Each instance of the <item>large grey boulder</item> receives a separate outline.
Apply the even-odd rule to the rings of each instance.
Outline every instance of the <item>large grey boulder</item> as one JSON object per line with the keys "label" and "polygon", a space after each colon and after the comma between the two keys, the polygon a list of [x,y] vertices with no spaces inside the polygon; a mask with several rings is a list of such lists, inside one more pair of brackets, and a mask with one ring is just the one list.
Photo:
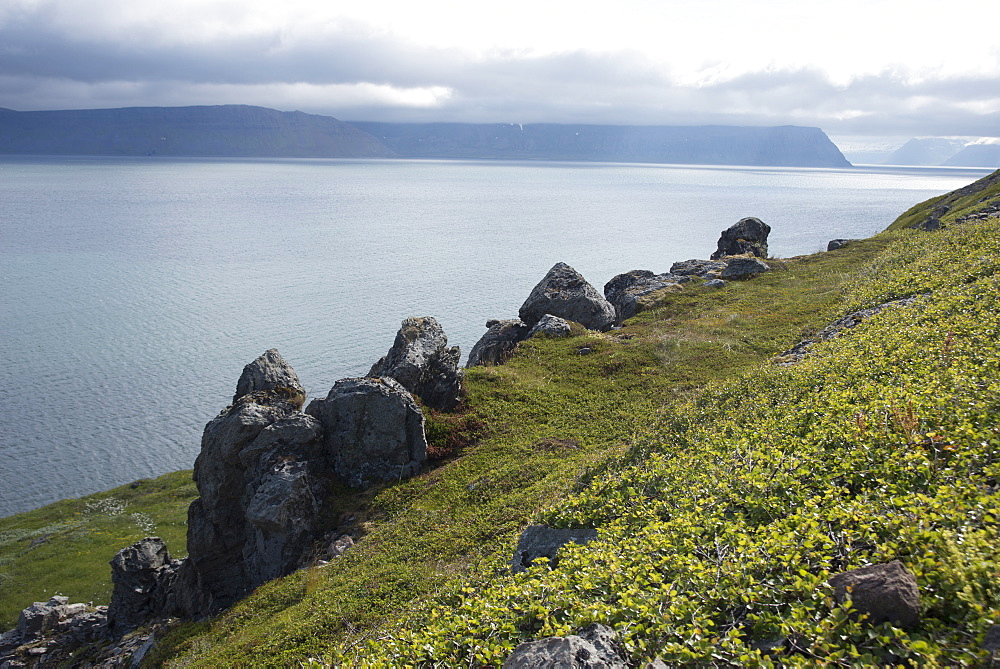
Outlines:
{"label": "large grey boulder", "polygon": [[302,394],[303,402],[305,397],[304,390],[293,368],[283,359],[278,350],[272,348],[245,366],[237,385],[237,389],[232,402],[236,402],[241,397],[255,391],[272,390],[279,388],[285,388],[294,390]]}
{"label": "large grey boulder", "polygon": [[323,447],[335,474],[354,487],[366,487],[378,481],[393,481],[408,477],[418,472],[426,458],[426,444],[423,415],[408,391],[392,378],[350,378],[337,381],[325,399],[313,400],[305,412],[319,420],[323,430]]}
{"label": "large grey boulder", "polygon": [[829,241],[827,247],[826,251],[833,251],[842,248],[852,241],[858,241],[855,239],[840,238],[842,239],[834,239]]}
{"label": "large grey boulder", "polygon": [[920,618],[920,599],[918,585],[914,576],[897,560],[886,564],[877,564],[834,575],[829,580],[838,603],[842,604],[850,597],[853,613],[868,615],[867,621],[874,626],[887,621],[898,628],[909,629],[916,628]]}
{"label": "large grey boulder", "polygon": [[554,316],[550,314],[546,314],[531,328],[527,335],[528,338],[534,337],[538,335],[542,335],[552,337],[563,337],[568,336],[571,332],[571,326],[569,322],[564,319]]}
{"label": "large grey boulder", "polygon": [[633,270],[616,276],[604,285],[604,297],[613,305],[616,311],[616,323],[619,324],[637,314],[645,305],[643,299],[661,291],[678,291],[682,288],[681,284],[690,280],[689,276],[678,275],[667,273],[657,275],[648,270]]}
{"label": "large grey boulder", "polygon": [[511,573],[517,573],[530,568],[535,560],[541,558],[546,558],[553,569],[558,563],[557,552],[568,543],[587,543],[597,537],[597,529],[561,529],[553,528],[543,525],[530,525],[521,534],[511,562]]}
{"label": "large grey boulder", "polygon": [[507,320],[489,320],[486,324],[488,330],[472,348],[466,366],[471,367],[479,365],[496,365],[505,363],[514,352],[518,344],[529,336],[530,329],[521,319],[509,319]]}
{"label": "large grey boulder", "polygon": [[626,669],[628,664],[622,656],[614,631],[606,626],[595,623],[589,626],[578,635],[563,637],[551,637],[518,645],[503,664],[504,669],[550,669],[555,668],[578,669]]}
{"label": "large grey boulder", "polygon": [[722,233],[718,242],[717,250],[711,255],[711,260],[717,260],[727,256],[749,254],[761,258],[766,258],[768,253],[767,239],[771,228],[756,217],[748,217],[742,219]]}
{"label": "large grey boulder", "polygon": [[387,355],[373,365],[367,376],[372,377],[391,377],[409,391],[420,398],[424,405],[437,409],[450,410],[459,403],[462,375],[458,368],[461,352],[459,347],[448,347],[444,331],[434,317],[411,317],[404,320]]}
{"label": "large grey boulder", "polygon": [[188,508],[187,557],[177,570],[168,607],[171,615],[200,618],[227,608],[265,581],[294,571],[303,552],[308,552],[317,532],[316,510],[327,489],[329,464],[321,448],[322,430],[319,421],[300,412],[304,396],[294,372],[273,349],[247,366],[240,384],[246,394],[237,393],[237,400],[206,425],[193,473],[200,495]]}
{"label": "large grey boulder", "polygon": [[680,276],[696,276],[705,279],[717,278],[726,267],[726,263],[722,261],[710,260],[691,259],[684,261],[680,261],[673,263],[670,269],[670,274]]}
{"label": "large grey boulder", "polygon": [[166,613],[169,605],[171,588],[175,574],[181,563],[171,559],[165,544],[160,537],[148,537],[119,551],[111,561],[113,590],[107,614],[107,627],[112,636],[116,638],[149,621]]}
{"label": "large grey boulder", "polygon": [[771,269],[764,261],[754,257],[731,257],[726,259],[726,268],[720,273],[720,278],[724,280],[735,280],[748,279]]}
{"label": "large grey boulder", "polygon": [[519,310],[519,318],[530,327],[539,321],[544,315],[548,314],[579,323],[588,329],[606,331],[615,324],[615,309],[600,293],[570,266],[564,263],[557,263],[533,289]]}

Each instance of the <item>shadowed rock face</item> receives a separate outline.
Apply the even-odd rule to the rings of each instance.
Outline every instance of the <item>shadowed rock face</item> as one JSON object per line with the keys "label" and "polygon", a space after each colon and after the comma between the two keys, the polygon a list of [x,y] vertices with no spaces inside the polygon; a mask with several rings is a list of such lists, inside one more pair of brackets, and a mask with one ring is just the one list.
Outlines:
{"label": "shadowed rock face", "polygon": [[748,217],[742,219],[723,232],[718,243],[718,248],[711,256],[711,260],[718,260],[727,256],[749,254],[762,258],[766,258],[768,253],[767,239],[771,228],[756,217]]}
{"label": "shadowed rock face", "polygon": [[919,622],[920,610],[920,593],[915,577],[897,560],[886,564],[875,564],[834,575],[829,580],[838,602],[842,604],[850,597],[854,614],[868,614],[867,623],[874,625],[887,622],[904,629],[914,629]]}
{"label": "shadowed rock face", "polygon": [[611,328],[615,321],[615,309],[600,293],[570,266],[564,263],[557,263],[533,289],[519,311],[519,317],[529,328],[533,326],[547,314],[579,323],[588,329],[604,331]]}
{"label": "shadowed rock face", "polygon": [[113,589],[107,620],[108,631],[116,638],[160,614],[167,607],[174,573],[180,565],[179,561],[171,560],[165,544],[159,537],[148,537],[122,550],[111,560]]}
{"label": "shadowed rock face", "polygon": [[425,405],[436,409],[449,410],[458,405],[461,389],[461,372],[457,369],[461,354],[459,347],[447,347],[447,338],[438,322],[432,317],[411,317],[404,320],[388,353],[374,365],[368,373],[369,377],[392,377],[410,392],[418,396]]}
{"label": "shadowed rock face", "polygon": [[336,475],[353,487],[364,487],[379,481],[394,481],[416,474],[426,458],[426,444],[423,415],[408,391],[392,378],[351,378],[338,380],[325,399],[313,400],[306,411],[319,421],[323,431],[323,449]]}
{"label": "shadowed rock face", "polygon": [[505,363],[515,351],[517,344],[529,336],[529,327],[519,319],[508,319],[506,320],[491,320],[486,323],[488,329],[472,348],[466,366],[471,367],[479,365],[496,365]]}

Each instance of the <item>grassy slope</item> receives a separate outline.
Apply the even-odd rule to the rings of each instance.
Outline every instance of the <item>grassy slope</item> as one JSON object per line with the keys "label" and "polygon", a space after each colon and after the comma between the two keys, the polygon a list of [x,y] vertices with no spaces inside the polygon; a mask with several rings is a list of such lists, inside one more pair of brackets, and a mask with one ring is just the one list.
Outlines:
{"label": "grassy slope", "polygon": [[[256,594],[184,642],[172,664],[201,666],[294,663],[311,656],[337,662],[345,650],[362,647],[425,606],[423,600],[454,588],[492,568],[496,556],[510,555],[519,530],[553,500],[562,498],[650,433],[663,409],[708,382],[751,369],[807,332],[820,328],[836,313],[842,286],[852,268],[869,261],[885,244],[885,240],[868,240],[836,252],[775,263],[777,269],[750,282],[730,284],[723,292],[698,286],[667,296],[665,304],[629,322],[623,330],[603,335],[578,331],[571,338],[527,342],[513,360],[501,367],[472,369],[467,378],[469,412],[462,420],[482,426],[483,437],[453,459],[415,479],[381,490],[352,509],[370,531],[363,542],[329,567],[303,572],[261,587]],[[578,355],[580,347],[591,348],[591,355]]]}
{"label": "grassy slope", "polygon": [[61,501],[36,510],[0,519],[0,629],[6,630],[16,625],[20,610],[36,601],[46,601],[55,594],[70,596],[72,602],[108,603],[111,592],[109,561],[117,551],[149,535],[160,535],[168,544],[174,557],[184,557],[187,505],[198,495],[189,470],[170,474],[81,498]]}

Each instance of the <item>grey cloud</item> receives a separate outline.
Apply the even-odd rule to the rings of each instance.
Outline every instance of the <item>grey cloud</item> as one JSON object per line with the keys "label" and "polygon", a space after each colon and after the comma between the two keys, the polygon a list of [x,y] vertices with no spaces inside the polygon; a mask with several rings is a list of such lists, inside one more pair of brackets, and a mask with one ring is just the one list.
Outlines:
{"label": "grey cloud", "polygon": [[[1000,96],[1000,76],[909,81],[905,73],[888,72],[859,78],[844,87],[833,84],[819,70],[791,69],[758,72],[698,87],[673,84],[664,68],[633,52],[593,53],[582,50],[539,57],[499,52],[477,58],[459,50],[419,46],[368,31],[364,26],[320,30],[311,36],[290,40],[279,31],[212,42],[190,43],[164,35],[158,40],[123,39],[109,42],[57,32],[40,12],[12,19],[0,27],[0,106],[24,109],[114,106],[244,103],[329,114],[348,119],[417,121],[630,123],[637,124],[781,124],[816,125],[835,133],[996,135],[1000,111],[980,115],[965,108],[972,104],[995,105]],[[446,103],[432,108],[382,107],[298,99],[287,84],[350,84],[363,82],[405,88],[439,86],[453,91]]]}

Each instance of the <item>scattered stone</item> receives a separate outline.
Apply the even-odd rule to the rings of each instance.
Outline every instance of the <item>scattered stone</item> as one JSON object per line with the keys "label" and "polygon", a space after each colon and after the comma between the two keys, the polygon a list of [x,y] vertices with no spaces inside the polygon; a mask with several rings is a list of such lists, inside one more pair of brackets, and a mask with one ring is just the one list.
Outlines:
{"label": "scattered stone", "polygon": [[804,339],[788,350],[775,357],[772,362],[779,366],[786,366],[796,364],[811,353],[811,348],[813,344],[833,339],[841,335],[844,331],[852,328],[888,308],[895,307],[907,307],[915,303],[918,299],[928,296],[928,293],[886,302],[871,308],[857,311],[837,319],[825,327],[812,337]]}
{"label": "scattered stone", "polygon": [[529,336],[529,327],[518,318],[508,320],[489,320],[486,325],[488,330],[472,348],[466,366],[471,367],[479,365],[497,365],[505,363],[513,354],[518,344]]}
{"label": "scattered stone", "polygon": [[854,239],[835,239],[828,242],[827,248],[827,252],[837,250],[844,247],[849,243],[858,240]]}
{"label": "scattered stone", "polygon": [[681,283],[691,280],[689,276],[668,273],[657,275],[648,270],[634,270],[615,276],[604,287],[605,298],[613,305],[616,311],[616,325],[640,313],[649,303],[657,301],[647,299],[654,294],[660,296],[665,292],[675,292],[681,290]]}
{"label": "scattered stone", "polygon": [[530,525],[521,534],[511,562],[511,569],[514,574],[530,568],[537,558],[548,558],[550,567],[554,568],[558,565],[557,553],[560,548],[570,542],[584,544],[596,538],[597,534],[597,529],[561,529],[551,528],[544,525]]}
{"label": "scattered stone", "polygon": [[725,280],[716,278],[705,281],[703,285],[710,288],[723,288],[726,284]]}
{"label": "scattered stone", "polygon": [[751,278],[759,274],[770,270],[770,267],[763,261],[757,258],[751,257],[728,257],[726,260],[726,268],[720,273],[720,278],[726,280],[742,280]]}
{"label": "scattered stone", "polygon": [[331,559],[342,556],[346,551],[354,546],[355,542],[351,536],[345,534],[339,536],[328,544],[325,551],[326,555]]}
{"label": "scattered stone", "polygon": [[234,403],[241,397],[256,391],[271,390],[282,388],[293,390],[301,396],[300,405],[305,400],[305,392],[294,370],[282,357],[277,350],[272,348],[245,366],[237,385],[237,389],[233,399]]}
{"label": "scattered stone", "polygon": [[673,263],[670,269],[670,274],[682,276],[696,276],[705,279],[717,278],[726,267],[726,262],[715,260],[707,260],[691,259]]}
{"label": "scattered stone", "polygon": [[829,580],[839,604],[844,604],[848,597],[852,603],[852,613],[868,614],[868,621],[873,625],[888,622],[903,629],[914,629],[919,622],[920,610],[919,590],[915,577],[898,560],[885,564],[871,565],[832,576]]}
{"label": "scattered stone", "polygon": [[396,481],[416,474],[425,460],[427,447],[422,413],[410,394],[395,379],[350,378],[337,381],[325,399],[318,399],[311,402],[306,412],[320,421],[323,429],[323,448],[330,460],[334,472],[352,487],[363,488],[379,481]]}
{"label": "scattered stone", "polygon": [[579,634],[565,637],[552,637],[535,641],[520,643],[503,664],[504,669],[550,669],[556,667],[584,669],[624,669],[629,666],[622,656],[614,631],[604,625],[592,624]]}
{"label": "scattered stone", "polygon": [[748,217],[742,219],[722,233],[719,240],[717,249],[711,256],[711,260],[717,260],[727,256],[750,254],[759,258],[766,258],[768,251],[767,240],[770,230],[769,226],[756,217]]}
{"label": "scattered stone", "polygon": [[530,327],[537,323],[544,315],[548,314],[579,323],[588,329],[605,331],[611,328],[615,321],[615,308],[602,296],[577,272],[566,263],[557,263],[533,289],[519,310],[520,319]]}
{"label": "scattered stone", "polygon": [[589,347],[581,347],[577,349],[576,354],[579,355],[589,355],[594,351]]}
{"label": "scattered stone", "polygon": [[568,336],[571,331],[570,323],[563,319],[546,313],[531,329],[528,333],[527,338],[533,337],[537,335],[544,335],[552,337],[561,337]]}
{"label": "scattered stone", "polygon": [[942,221],[936,216],[932,215],[917,223],[910,226],[910,228],[925,231],[936,231],[942,227]]}
{"label": "scattered stone", "polygon": [[404,320],[387,355],[373,365],[367,376],[372,377],[391,377],[412,393],[420,398],[424,405],[441,410],[451,410],[459,403],[462,375],[458,368],[461,352],[459,347],[448,347],[446,334],[434,317],[411,317]]}
{"label": "scattered stone", "polygon": [[988,652],[993,653],[1000,649],[1000,624],[995,624],[988,629],[985,634],[982,642],[981,647]]}

